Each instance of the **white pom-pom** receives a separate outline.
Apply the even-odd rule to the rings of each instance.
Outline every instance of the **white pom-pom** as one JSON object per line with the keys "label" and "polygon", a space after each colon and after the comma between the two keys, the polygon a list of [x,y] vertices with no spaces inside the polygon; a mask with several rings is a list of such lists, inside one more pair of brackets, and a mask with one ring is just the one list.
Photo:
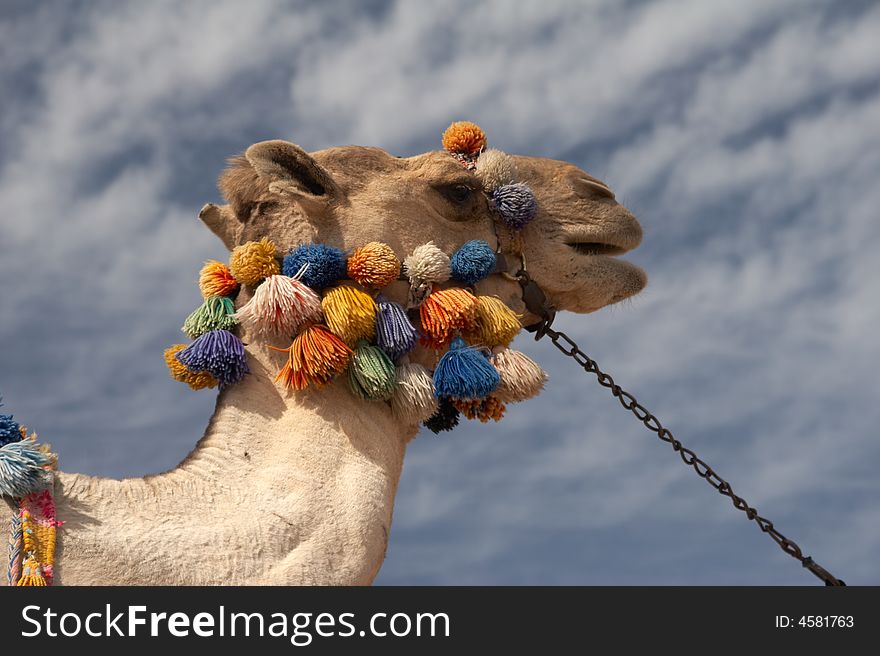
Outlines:
{"label": "white pom-pom", "polygon": [[451,276],[450,258],[431,241],[414,249],[413,253],[404,259],[403,265],[406,274],[412,284],[423,283],[441,283],[447,281]]}
{"label": "white pom-pom", "polygon": [[537,363],[521,352],[510,349],[505,349],[492,356],[491,361],[500,375],[500,383],[493,395],[505,402],[520,402],[537,396],[543,388],[548,378],[547,374]]}
{"label": "white pom-pom", "polygon": [[438,401],[434,393],[432,377],[426,368],[420,364],[407,362],[399,365],[395,368],[395,386],[391,401],[392,412],[396,418],[409,424],[418,424],[434,415],[438,407]]}
{"label": "white pom-pom", "polygon": [[313,290],[294,278],[279,274],[267,277],[256,289],[252,298],[236,312],[235,316],[239,323],[253,335],[259,338],[292,337],[303,323],[307,321],[317,322],[321,320],[321,299]]}
{"label": "white pom-pom", "polygon": [[482,183],[486,191],[490,192],[502,186],[516,182],[516,169],[512,158],[502,151],[495,149],[489,149],[481,153],[476,163],[475,173]]}

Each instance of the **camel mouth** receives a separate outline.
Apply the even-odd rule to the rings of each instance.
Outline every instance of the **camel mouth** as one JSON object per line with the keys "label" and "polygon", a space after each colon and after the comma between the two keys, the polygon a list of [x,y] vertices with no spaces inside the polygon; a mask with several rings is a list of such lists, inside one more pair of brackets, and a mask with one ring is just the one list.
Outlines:
{"label": "camel mouth", "polygon": [[565,244],[580,254],[590,256],[602,255],[609,256],[617,256],[626,253],[629,249],[617,245],[601,242],[590,241],[588,242],[568,242]]}

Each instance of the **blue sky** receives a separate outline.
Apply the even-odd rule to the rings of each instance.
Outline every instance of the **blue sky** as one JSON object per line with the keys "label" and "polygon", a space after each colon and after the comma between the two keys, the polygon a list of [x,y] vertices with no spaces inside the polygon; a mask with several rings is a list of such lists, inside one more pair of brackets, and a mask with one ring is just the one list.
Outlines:
{"label": "blue sky", "polygon": [[[310,150],[351,143],[378,146],[403,156],[438,148],[441,130],[455,119],[481,123],[492,144],[509,152],[566,159],[608,182],[644,225],[644,245],[626,257],[649,271],[650,285],[638,298],[588,316],[561,315],[557,323],[763,513],[818,561],[849,583],[880,583],[880,501],[877,385],[880,249],[880,6],[867,2],[657,0],[653,2],[250,2],[205,2],[3,2],[0,17],[0,280],[0,390],[6,407],[59,450],[63,469],[109,476],[139,475],[174,467],[196,443],[213,409],[214,393],[187,393],[167,377],[161,354],[199,298],[192,278],[205,258],[224,258],[223,247],[195,218],[202,203],[219,200],[214,182],[227,157],[264,138],[286,138]],[[814,580],[620,408],[610,395],[547,345],[523,336],[516,343],[546,367],[552,380],[541,398],[513,408],[498,426],[468,425],[440,438],[424,433],[408,447],[387,558],[378,584],[812,584]]]}

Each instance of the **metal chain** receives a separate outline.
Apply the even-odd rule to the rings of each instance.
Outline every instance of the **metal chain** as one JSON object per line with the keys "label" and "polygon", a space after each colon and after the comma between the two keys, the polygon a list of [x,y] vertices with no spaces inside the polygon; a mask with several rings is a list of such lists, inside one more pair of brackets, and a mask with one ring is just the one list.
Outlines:
{"label": "metal chain", "polygon": [[730,484],[722,478],[706,463],[674,437],[670,431],[664,427],[656,417],[636,400],[634,396],[624,390],[614,382],[611,376],[601,370],[595,361],[585,354],[570,337],[560,331],[553,330],[546,319],[540,325],[528,328],[536,330],[535,340],[546,335],[560,352],[576,361],[586,372],[595,374],[600,385],[609,389],[619,402],[660,439],[670,444],[674,451],[678,452],[683,462],[692,467],[697,474],[711,485],[721,494],[730,498],[735,508],[742,511],[776,542],[783,551],[797,560],[828,586],[845,586],[844,582],[838,579],[808,556],[804,556],[801,549],[797,544],[780,533],[771,522],[758,514],[756,509],[750,506],[745,500],[734,493]]}

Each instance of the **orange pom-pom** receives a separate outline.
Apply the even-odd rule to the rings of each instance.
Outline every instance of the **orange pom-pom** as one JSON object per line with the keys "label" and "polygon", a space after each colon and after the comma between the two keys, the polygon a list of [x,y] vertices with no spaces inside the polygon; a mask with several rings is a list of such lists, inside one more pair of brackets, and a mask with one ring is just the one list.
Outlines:
{"label": "orange pom-pom", "polygon": [[274,350],[288,353],[288,360],[277,376],[274,382],[280,382],[286,387],[299,391],[310,385],[320,387],[328,383],[348,366],[352,351],[343,341],[323,325],[307,324],[292,342],[291,346],[285,349],[269,346]]}
{"label": "orange pom-pom", "polygon": [[497,422],[503,418],[506,408],[505,403],[493,396],[490,396],[485,398],[472,400],[454,399],[452,401],[453,406],[461,412],[466,417],[471,420],[476,419],[484,423],[490,420]]}
{"label": "orange pom-pom", "polygon": [[230,296],[235,292],[239,285],[228,266],[216,260],[210,260],[205,263],[200,272],[199,281],[199,287],[204,299],[214,296]]}
{"label": "orange pom-pom", "polygon": [[384,287],[395,281],[400,273],[400,262],[391,247],[381,242],[370,242],[364,246],[356,249],[348,259],[347,271],[350,278],[365,286],[380,288]]}
{"label": "orange pom-pom", "polygon": [[446,130],[443,135],[442,142],[444,149],[452,153],[468,155],[475,155],[487,146],[487,139],[485,134],[481,128],[472,122],[464,121],[452,123]]}
{"label": "orange pom-pom", "polygon": [[458,332],[472,326],[474,321],[478,302],[476,297],[463,288],[452,288],[443,290],[434,290],[419,307],[422,332],[421,342],[429,348],[442,349],[447,347]]}
{"label": "orange pom-pom", "polygon": [[270,240],[264,238],[259,241],[250,241],[235,248],[232,252],[230,260],[230,269],[233,275],[239,283],[251,286],[255,286],[267,277],[280,273],[280,266],[275,256],[276,247]]}

